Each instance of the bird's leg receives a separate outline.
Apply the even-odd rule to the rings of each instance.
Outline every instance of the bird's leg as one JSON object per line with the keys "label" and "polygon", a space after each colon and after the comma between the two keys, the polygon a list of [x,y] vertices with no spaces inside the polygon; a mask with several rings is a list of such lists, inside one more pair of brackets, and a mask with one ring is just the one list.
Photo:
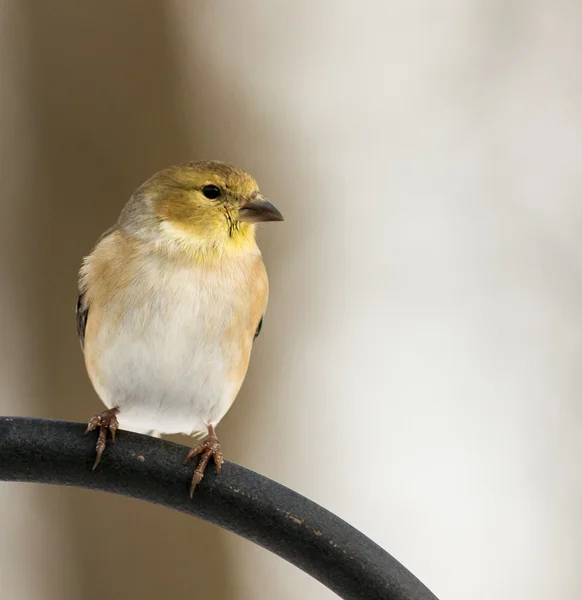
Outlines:
{"label": "bird's leg", "polygon": [[119,412],[119,408],[115,407],[104,411],[100,414],[93,417],[89,422],[85,431],[85,435],[99,426],[100,429],[96,445],[96,458],[93,466],[93,470],[96,468],[100,461],[104,450],[106,446],[107,434],[110,431],[112,443],[115,443],[115,437],[119,424],[116,416]]}
{"label": "bird's leg", "polygon": [[210,459],[213,458],[216,467],[216,471],[219,472],[223,462],[223,455],[220,448],[220,444],[212,425],[208,425],[208,435],[206,439],[202,444],[198,445],[190,450],[184,461],[184,465],[192,458],[196,456],[201,455],[200,459],[193,475],[190,491],[190,497],[192,497],[197,486],[202,480],[206,468]]}

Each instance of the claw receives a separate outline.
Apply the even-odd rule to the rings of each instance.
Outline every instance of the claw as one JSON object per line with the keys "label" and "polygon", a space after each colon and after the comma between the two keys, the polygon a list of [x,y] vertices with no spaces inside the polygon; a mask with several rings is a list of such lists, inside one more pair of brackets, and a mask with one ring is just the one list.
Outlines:
{"label": "claw", "polygon": [[96,415],[90,420],[84,433],[85,433],[86,436],[90,431],[92,431],[98,427],[101,423],[101,417],[100,415]]}
{"label": "claw", "polygon": [[184,460],[184,464],[196,456],[201,455],[199,462],[194,472],[190,489],[190,497],[192,498],[196,488],[202,480],[209,461],[212,458],[215,464],[217,472],[220,472],[223,462],[223,455],[221,451],[219,442],[212,426],[209,426],[209,434],[206,440],[201,444],[191,449]]}
{"label": "claw", "polygon": [[112,442],[115,443],[116,434],[119,424],[116,416],[119,411],[119,408],[113,408],[105,411],[99,415],[94,416],[89,422],[85,431],[85,435],[99,427],[100,429],[96,445],[96,458],[92,468],[94,471],[100,462],[100,461],[106,446],[108,432],[110,432]]}

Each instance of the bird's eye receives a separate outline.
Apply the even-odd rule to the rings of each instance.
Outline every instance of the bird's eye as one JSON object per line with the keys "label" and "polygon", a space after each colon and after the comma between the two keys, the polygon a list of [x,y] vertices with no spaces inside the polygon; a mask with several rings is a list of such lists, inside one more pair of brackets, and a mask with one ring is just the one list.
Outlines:
{"label": "bird's eye", "polygon": [[221,194],[221,192],[220,188],[214,185],[207,185],[202,188],[202,191],[205,197],[209,199],[214,199],[218,198]]}

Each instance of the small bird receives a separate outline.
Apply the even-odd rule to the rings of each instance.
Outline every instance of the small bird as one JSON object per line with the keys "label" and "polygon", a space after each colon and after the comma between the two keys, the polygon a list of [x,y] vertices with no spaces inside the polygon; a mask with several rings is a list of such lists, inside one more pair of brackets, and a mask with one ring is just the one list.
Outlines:
{"label": "small bird", "polygon": [[213,160],[178,164],[156,173],[133,193],[115,225],[101,236],[91,254],[84,259],[79,275],[79,291],[76,313],[78,332],[90,381],[107,409],[90,420],[86,433],[99,428],[94,469],[100,462],[109,433],[114,443],[118,426],[153,435],[180,433],[198,436],[208,433],[204,442],[191,449],[184,462],[201,454],[189,491],[192,497],[211,458],[219,472],[223,459],[215,428],[232,405],[246,375],[253,343],[261,330],[268,297],[268,279],[260,251],[255,240],[256,223],[283,220],[282,214],[260,192],[254,177],[231,165]]}

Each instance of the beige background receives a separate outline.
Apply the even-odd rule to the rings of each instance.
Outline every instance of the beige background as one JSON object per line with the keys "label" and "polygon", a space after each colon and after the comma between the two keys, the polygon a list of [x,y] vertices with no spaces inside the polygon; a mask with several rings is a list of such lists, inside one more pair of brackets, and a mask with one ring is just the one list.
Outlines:
{"label": "beige background", "polygon": [[[400,559],[444,600],[577,599],[582,592],[581,362],[582,358],[582,154],[581,3],[565,0],[367,2],[331,1],[66,1],[0,0],[0,413],[86,421],[100,406],[85,373],[74,327],[76,273],[82,256],[116,216],[134,188],[157,169],[188,159],[219,157],[255,173],[266,195],[285,213],[286,223],[263,228],[261,242],[271,279],[271,304],[242,394],[219,429],[226,456],[278,480],[337,512]],[[287,563],[219,529],[157,507],[84,491],[20,485],[0,485],[0,577],[3,598],[21,600],[208,598],[241,600],[331,598],[332,594]]]}

